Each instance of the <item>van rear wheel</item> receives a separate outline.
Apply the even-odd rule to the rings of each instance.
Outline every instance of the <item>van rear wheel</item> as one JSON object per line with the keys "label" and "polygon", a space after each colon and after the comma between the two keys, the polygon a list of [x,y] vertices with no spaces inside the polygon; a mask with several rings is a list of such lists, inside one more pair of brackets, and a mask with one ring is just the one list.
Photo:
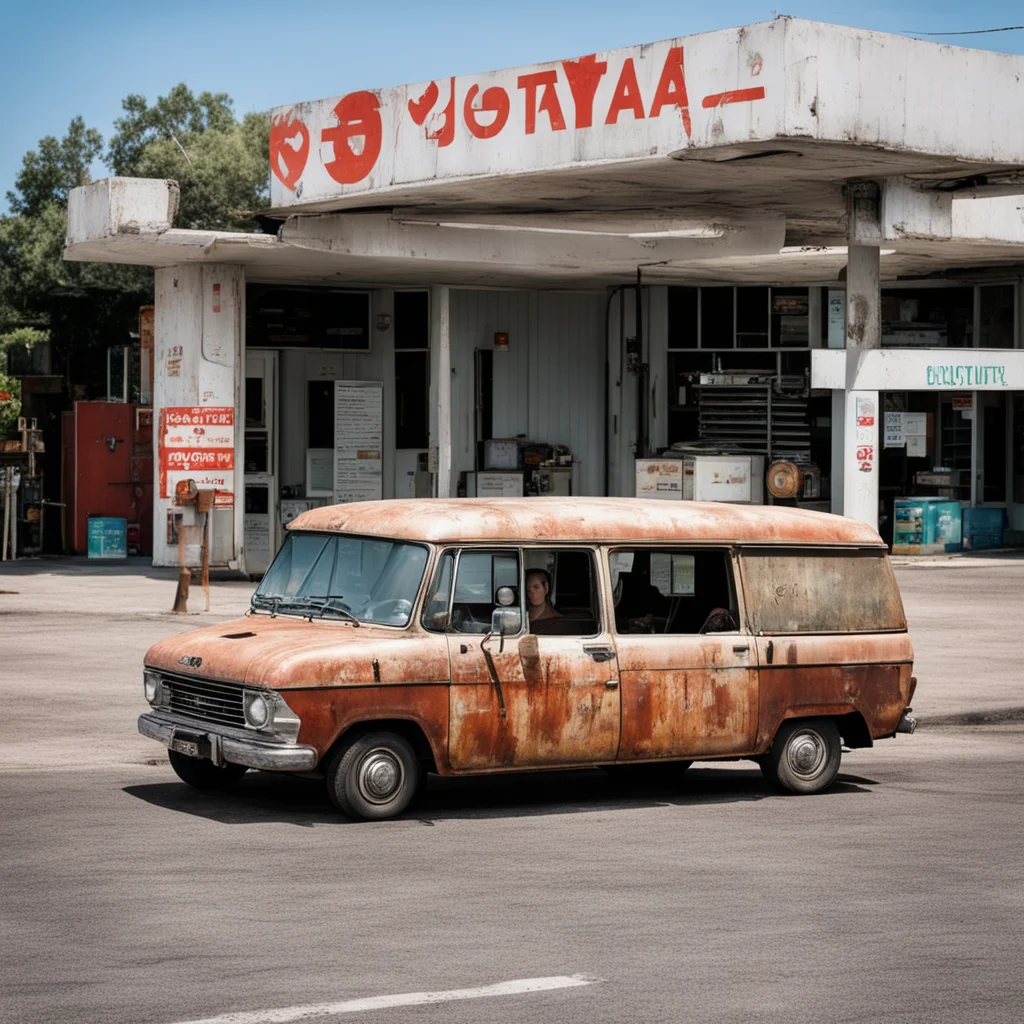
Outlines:
{"label": "van rear wheel", "polygon": [[394,817],[406,809],[418,790],[422,773],[421,767],[410,744],[401,735],[381,730],[359,736],[339,749],[331,760],[326,773],[328,792],[333,803],[350,818],[357,820],[382,820]]}
{"label": "van rear wheel", "polygon": [[810,794],[820,792],[832,784],[839,770],[842,749],[838,728],[832,719],[789,719],[780,726],[769,754],[759,761],[766,778],[788,791],[799,794]]}

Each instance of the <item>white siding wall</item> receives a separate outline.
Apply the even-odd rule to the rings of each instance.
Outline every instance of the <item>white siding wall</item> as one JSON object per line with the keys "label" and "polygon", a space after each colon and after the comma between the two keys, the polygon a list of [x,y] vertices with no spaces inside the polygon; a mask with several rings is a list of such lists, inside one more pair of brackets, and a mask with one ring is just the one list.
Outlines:
{"label": "white siding wall", "polygon": [[523,434],[534,440],[569,446],[580,463],[577,470],[577,494],[594,495],[604,494],[605,424],[604,384],[605,364],[604,293],[507,292],[452,289],[451,296],[453,479],[474,468],[474,350],[493,347],[493,335],[500,330],[509,334],[509,351],[494,353],[493,437],[507,437]]}

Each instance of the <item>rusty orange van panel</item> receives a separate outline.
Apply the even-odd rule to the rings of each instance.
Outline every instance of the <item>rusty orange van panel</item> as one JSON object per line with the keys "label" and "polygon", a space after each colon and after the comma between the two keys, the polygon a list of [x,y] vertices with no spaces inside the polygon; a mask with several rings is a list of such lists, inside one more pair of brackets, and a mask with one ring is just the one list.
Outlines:
{"label": "rusty orange van panel", "polygon": [[199,675],[274,689],[329,687],[348,684],[447,683],[449,678],[448,653],[444,637],[423,632],[411,632],[367,626],[354,627],[331,621],[262,616],[247,617],[168,638],[155,644],[147,654],[146,665],[178,672],[193,672]]}
{"label": "rusty orange van panel", "polygon": [[337,739],[356,724],[395,720],[409,722],[420,728],[428,741],[437,772],[450,775],[448,756],[448,686],[443,684],[404,685],[297,689],[286,690],[285,698],[302,723],[298,738],[299,743],[315,747],[321,759],[328,752]]}
{"label": "rusty orange van panel", "polygon": [[910,682],[913,660],[913,651],[908,632],[757,638],[760,667],[760,693],[758,743],[761,748],[769,747],[783,719],[804,715],[841,715],[856,711],[862,714],[872,739],[893,735],[910,699]]}

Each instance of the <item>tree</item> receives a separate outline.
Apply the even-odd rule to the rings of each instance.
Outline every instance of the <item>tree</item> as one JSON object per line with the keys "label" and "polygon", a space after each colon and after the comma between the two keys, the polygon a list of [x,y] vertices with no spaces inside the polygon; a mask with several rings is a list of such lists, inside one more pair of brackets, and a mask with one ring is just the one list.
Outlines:
{"label": "tree", "polygon": [[103,141],[100,132],[86,127],[81,117],[74,117],[70,123],[67,134],[61,141],[49,135],[40,140],[38,151],[30,151],[24,156],[22,167],[15,180],[15,191],[8,191],[6,197],[11,210],[16,215],[37,216],[47,204],[54,202],[65,207],[70,189],[89,183],[91,165],[102,150]]}
{"label": "tree", "polygon": [[181,199],[175,227],[212,230],[253,230],[252,213],[269,205],[269,114],[246,114],[240,122],[235,119],[232,102],[228,94],[204,92],[196,96],[181,82],[165,96],[158,97],[151,107],[143,96],[132,94],[123,101],[124,115],[115,121],[115,133],[108,148],[107,163],[117,175],[175,179],[180,185]]}
{"label": "tree", "polygon": [[151,107],[144,96],[132,93],[121,102],[125,114],[114,122],[115,134],[110,141],[106,162],[115,174],[123,176],[140,176],[140,161],[147,146],[158,140],[182,141],[186,137],[201,135],[207,131],[226,131],[236,125],[232,102],[228,94],[203,92],[197,98],[183,82],[171,89],[166,97],[159,97]]}
{"label": "tree", "polygon": [[180,203],[174,226],[181,228],[215,230],[254,230],[253,213],[269,205],[269,116],[260,114],[247,114],[241,123],[233,123],[226,128],[148,142],[134,165],[134,172],[141,177],[175,179],[180,185]]}
{"label": "tree", "polygon": [[[63,258],[69,191],[90,181],[90,166],[102,150],[102,136],[76,116],[62,139],[43,138],[37,149],[26,154],[13,191],[8,193],[11,216],[0,216],[0,333],[24,327],[48,331],[52,337],[53,364],[71,382],[87,384],[93,394],[102,394],[105,378],[105,348],[124,341],[137,324],[138,306],[152,302],[153,275],[148,267],[67,262]],[[253,230],[252,213],[269,203],[269,116],[253,113],[236,122],[229,96],[205,92],[196,96],[182,83],[150,106],[143,96],[131,95],[123,101],[124,115],[116,121],[105,162],[119,175],[178,179],[181,186],[181,201],[176,226],[199,229]]]}

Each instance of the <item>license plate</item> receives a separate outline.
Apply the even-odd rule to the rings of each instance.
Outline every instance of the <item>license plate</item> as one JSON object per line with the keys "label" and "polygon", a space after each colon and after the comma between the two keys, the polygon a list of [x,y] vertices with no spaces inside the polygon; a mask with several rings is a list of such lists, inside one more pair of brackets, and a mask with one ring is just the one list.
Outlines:
{"label": "license plate", "polygon": [[198,739],[188,739],[176,735],[171,738],[170,749],[191,757],[201,757]]}

